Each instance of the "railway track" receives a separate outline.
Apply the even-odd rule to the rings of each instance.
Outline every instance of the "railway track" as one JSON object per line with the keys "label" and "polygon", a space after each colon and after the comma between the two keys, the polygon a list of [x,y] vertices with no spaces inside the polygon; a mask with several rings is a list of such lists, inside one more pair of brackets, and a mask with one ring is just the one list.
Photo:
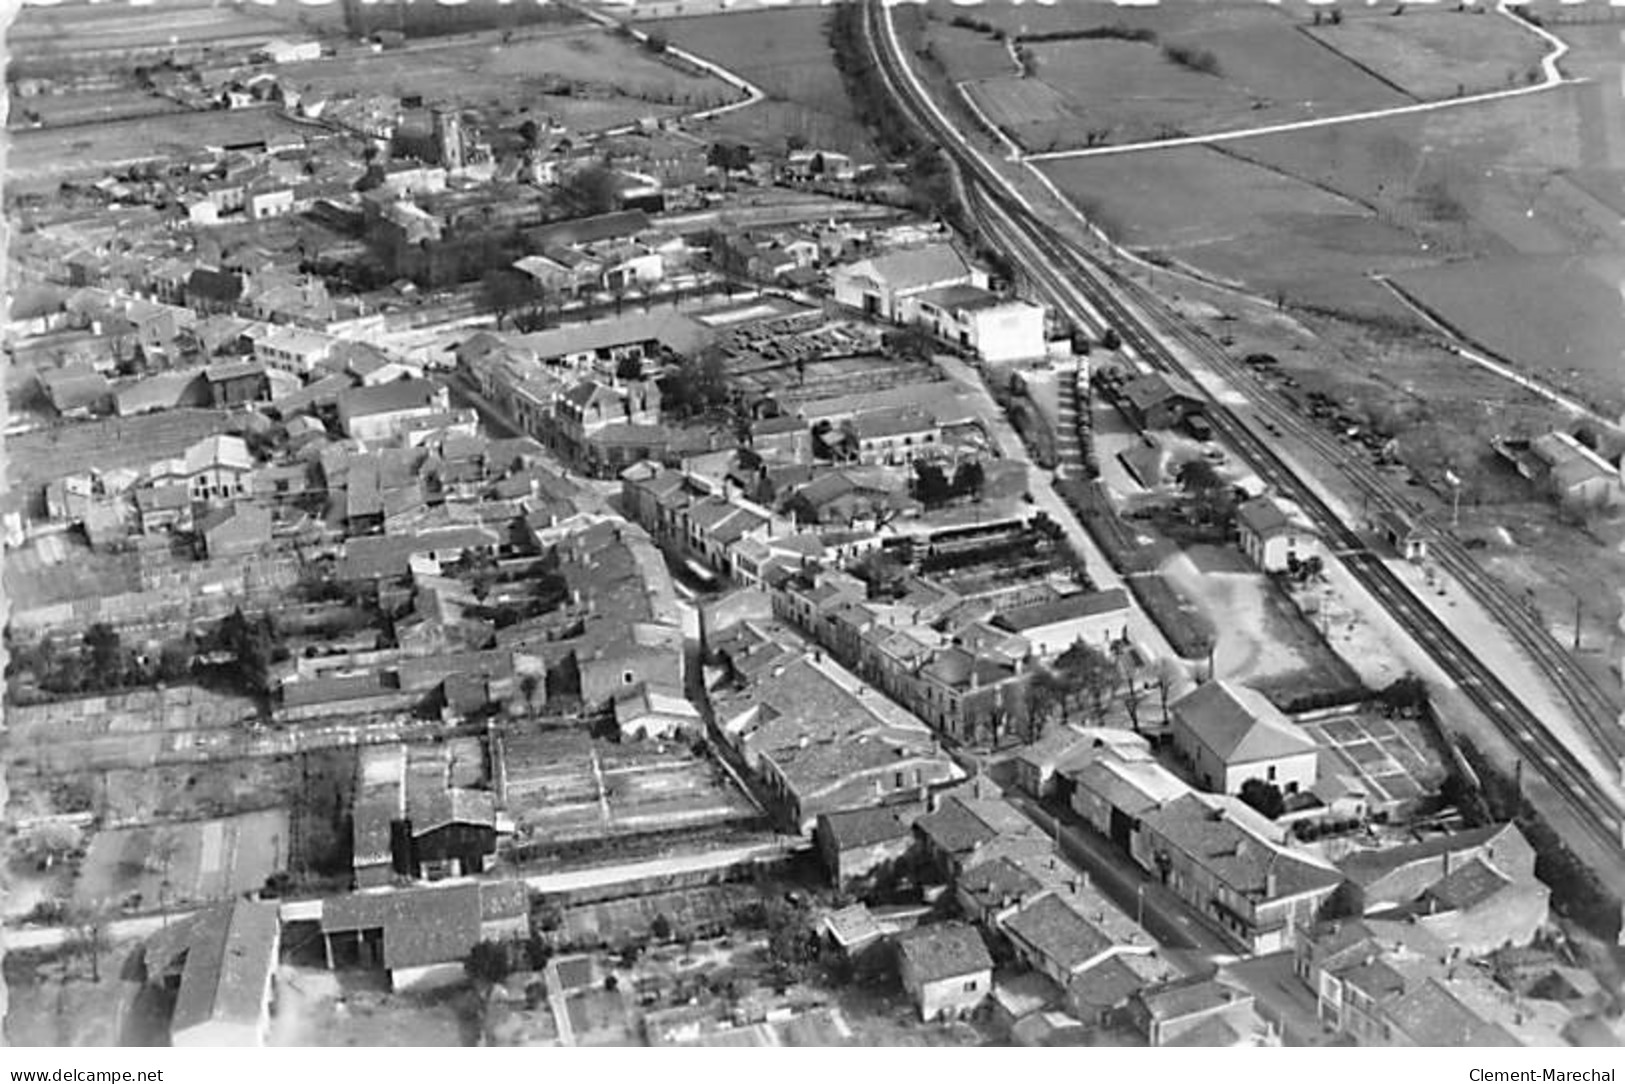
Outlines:
{"label": "railway track", "polygon": [[1432,552],[1443,566],[1541,668],[1573,710],[1597,747],[1613,761],[1625,755],[1625,735],[1619,727],[1619,708],[1589,673],[1578,665],[1525,602],[1481,566],[1459,540],[1415,511],[1383,474],[1302,415],[1254,371],[1235,360],[1199,332],[1179,323],[1163,302],[1140,285],[1117,277],[1118,288],[1134,296],[1143,309],[1165,315],[1162,327],[1233,385],[1247,387],[1249,400],[1276,425],[1336,464],[1373,507],[1410,513],[1429,533]]}
{"label": "railway track", "polygon": [[[1143,304],[1148,319],[1143,320],[1123,302],[1120,291],[1131,293],[1139,304],[1150,293],[1118,279],[1059,237],[949,122],[906,66],[881,3],[865,0],[865,37],[878,69],[908,120],[935,142],[952,161],[963,191],[973,194],[972,211],[992,241],[1007,250],[1070,317],[1088,322],[1098,312],[1147,364],[1202,386],[1158,334],[1175,337],[1234,380],[1240,366],[1186,327],[1153,297]],[[1575,755],[1429,607],[1419,600],[1355,530],[1288,466],[1272,446],[1224,404],[1211,401],[1205,410],[1215,429],[1268,482],[1300,505],[1352,573],[1436,661],[1532,769],[1552,783],[1589,834],[1613,853],[1621,850],[1621,814],[1615,799]],[[1539,646],[1521,606],[1510,615],[1481,570],[1472,578],[1492,615],[1516,618],[1515,638]],[[1584,700],[1596,701],[1578,678],[1571,659],[1564,666],[1544,648],[1535,656],[1564,688]],[[1260,408],[1276,426],[1290,425],[1295,435],[1310,429],[1272,393],[1260,397]],[[1592,736],[1608,751],[1618,748],[1617,727],[1599,727],[1595,718],[1582,712]],[[1464,556],[1445,546],[1455,571]],[[1339,447],[1333,462],[1346,463],[1349,455]],[[1328,438],[1316,432],[1313,440],[1323,448]],[[1380,489],[1372,495],[1391,499]]]}

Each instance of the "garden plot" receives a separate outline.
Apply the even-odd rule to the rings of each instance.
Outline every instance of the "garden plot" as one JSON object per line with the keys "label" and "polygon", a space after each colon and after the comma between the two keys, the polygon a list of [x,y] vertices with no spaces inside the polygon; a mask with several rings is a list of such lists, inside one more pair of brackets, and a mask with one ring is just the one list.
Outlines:
{"label": "garden plot", "polygon": [[89,907],[125,905],[143,910],[223,899],[262,887],[268,878],[288,869],[289,817],[286,810],[269,810],[227,818],[103,831],[93,836],[74,889],[75,903]]}
{"label": "garden plot", "polygon": [[1389,719],[1374,711],[1338,714],[1313,720],[1299,720],[1299,724],[1332,758],[1341,772],[1354,776],[1368,789],[1374,806],[1408,803],[1435,791],[1446,775],[1439,757],[1417,721],[1399,718]]}

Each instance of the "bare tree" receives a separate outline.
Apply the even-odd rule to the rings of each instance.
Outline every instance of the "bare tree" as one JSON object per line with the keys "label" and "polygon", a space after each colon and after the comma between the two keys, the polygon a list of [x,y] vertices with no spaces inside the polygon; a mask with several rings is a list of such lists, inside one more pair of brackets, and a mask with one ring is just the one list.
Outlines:
{"label": "bare tree", "polygon": [[1080,639],[1057,659],[1057,669],[1063,674],[1066,686],[1082,699],[1085,718],[1095,726],[1103,725],[1112,702],[1121,685],[1122,675],[1118,665],[1110,656]]}
{"label": "bare tree", "polygon": [[71,938],[70,943],[76,952],[90,959],[92,983],[100,983],[100,963],[103,954],[109,946],[108,928],[108,917],[105,909],[92,903],[71,908],[67,917]]}

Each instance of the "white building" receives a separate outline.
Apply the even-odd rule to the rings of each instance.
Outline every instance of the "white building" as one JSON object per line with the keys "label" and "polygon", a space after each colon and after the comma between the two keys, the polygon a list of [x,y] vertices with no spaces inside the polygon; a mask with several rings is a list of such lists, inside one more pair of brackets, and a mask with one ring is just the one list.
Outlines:
{"label": "white building", "polygon": [[321,59],[322,51],[320,43],[316,41],[291,41],[283,39],[272,39],[254,53],[256,59],[276,64],[287,64]]}
{"label": "white building", "polygon": [[938,338],[974,352],[983,362],[995,363],[1044,357],[1047,349],[1044,307],[1018,300],[1007,299],[975,286],[956,285],[928,290],[902,299],[899,319],[926,327]]}
{"label": "white building", "polygon": [[1298,522],[1274,500],[1267,496],[1260,496],[1237,505],[1235,519],[1238,531],[1238,543],[1243,552],[1264,572],[1287,570],[1293,559],[1303,561],[1317,549],[1317,540],[1311,529]]}
{"label": "white building", "polygon": [[835,268],[830,277],[836,302],[884,319],[899,321],[909,318],[902,302],[927,291],[956,286],[973,286],[985,290],[988,284],[986,273],[967,262],[951,244],[937,243],[914,248],[902,249]]}
{"label": "white building", "polygon": [[1257,691],[1220,681],[1203,684],[1170,706],[1173,746],[1189,766],[1199,785],[1207,790],[1236,796],[1248,780],[1257,779],[1277,786],[1287,795],[1311,788],[1316,783],[1319,749],[1314,740]]}
{"label": "white building", "polygon": [[[180,981],[170,1025],[172,1046],[181,1047],[253,1047],[265,1045],[270,1026],[274,979],[278,961],[280,928],[277,904],[243,899],[214,908],[191,918],[177,954],[168,960],[147,960],[161,973],[177,958],[180,962]],[[166,947],[177,948],[175,940]]]}
{"label": "white building", "polygon": [[406,380],[380,385],[348,389],[338,395],[338,413],[341,425],[348,436],[367,443],[384,442],[394,439],[414,420],[449,412],[449,393],[443,385],[427,380]]}
{"label": "white building", "polygon": [[319,364],[330,356],[334,347],[334,340],[320,333],[288,325],[267,325],[250,332],[248,337],[253,346],[255,360],[274,368],[304,376],[310,375]]}

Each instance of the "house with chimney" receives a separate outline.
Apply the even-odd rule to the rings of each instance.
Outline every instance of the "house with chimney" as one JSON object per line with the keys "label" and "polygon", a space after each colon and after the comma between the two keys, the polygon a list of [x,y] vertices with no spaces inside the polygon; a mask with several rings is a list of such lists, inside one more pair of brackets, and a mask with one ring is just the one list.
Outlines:
{"label": "house with chimney", "polygon": [[1410,921],[1427,929],[1443,942],[1476,956],[1507,945],[1527,945],[1549,919],[1550,890],[1535,877],[1535,852],[1516,824],[1509,822],[1436,835],[1396,846],[1356,849],[1340,858],[1337,864],[1346,881],[1337,895],[1338,909],[1344,913]]}
{"label": "house with chimney", "polygon": [[1224,794],[1238,795],[1246,782],[1256,779],[1277,786],[1287,796],[1313,788],[1318,775],[1319,745],[1258,691],[1223,681],[1212,681],[1198,687],[1169,705],[1172,745],[1202,789]]}
{"label": "house with chimney", "polygon": [[1227,813],[1223,806],[1210,805],[1194,795],[1186,795],[1143,813],[1136,861],[1173,892],[1214,921],[1239,950],[1259,955],[1292,947],[1300,927],[1316,920],[1322,907],[1345,879],[1339,870],[1272,843]]}
{"label": "house with chimney", "polygon": [[1423,927],[1409,922],[1365,918],[1322,923],[1305,932],[1294,947],[1294,972],[1314,996],[1321,1025],[1345,1041],[1364,1046],[1497,1047],[1566,1045],[1563,1035],[1571,1016],[1564,1007],[1512,994]]}
{"label": "house with chimney", "polygon": [[899,971],[904,990],[917,1007],[924,1021],[960,1018],[974,1012],[992,992],[993,961],[981,934],[974,928],[957,921],[920,927],[900,934],[897,941]]}

